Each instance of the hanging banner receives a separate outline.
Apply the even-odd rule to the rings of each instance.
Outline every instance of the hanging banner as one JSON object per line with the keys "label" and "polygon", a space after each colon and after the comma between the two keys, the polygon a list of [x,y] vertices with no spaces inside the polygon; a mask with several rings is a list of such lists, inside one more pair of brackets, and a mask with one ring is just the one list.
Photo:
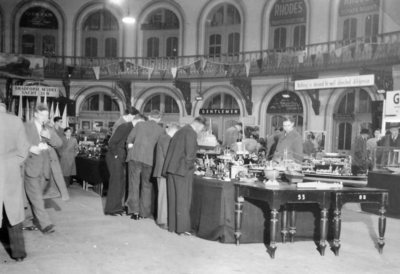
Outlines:
{"label": "hanging banner", "polygon": [[341,16],[345,16],[358,14],[365,13],[375,12],[379,11],[380,1],[381,0],[341,0],[339,6],[339,15]]}
{"label": "hanging banner", "polygon": [[59,97],[59,95],[60,91],[58,87],[38,86],[20,86],[14,85],[12,91],[12,95],[14,96],[18,96],[22,95],[23,96],[36,96],[55,97]]}
{"label": "hanging banner", "polygon": [[276,26],[294,24],[300,24],[306,22],[307,13],[306,6],[303,0],[277,0],[272,9],[270,15],[270,22],[271,26]]}
{"label": "hanging banner", "polygon": [[387,93],[386,91],[385,110],[385,115],[388,116],[396,116],[400,117],[400,91],[388,91]]}
{"label": "hanging banner", "polygon": [[199,114],[202,115],[239,115],[240,113],[240,109],[200,109]]}
{"label": "hanging banner", "polygon": [[301,90],[324,89],[333,88],[352,87],[371,86],[375,84],[374,77],[375,75],[372,74],[368,75],[350,76],[346,77],[324,78],[320,79],[300,80],[295,81],[295,90]]}
{"label": "hanging banner", "polygon": [[29,79],[42,78],[44,77],[44,58],[40,56],[28,55],[8,54],[4,53],[0,53],[0,75],[4,75],[5,77]]}

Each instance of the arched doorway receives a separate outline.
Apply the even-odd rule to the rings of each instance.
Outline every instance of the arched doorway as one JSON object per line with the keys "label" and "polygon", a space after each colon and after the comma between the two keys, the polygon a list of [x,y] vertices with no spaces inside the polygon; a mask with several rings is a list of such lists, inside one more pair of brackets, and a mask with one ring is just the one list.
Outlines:
{"label": "arched doorway", "polygon": [[223,140],[226,129],[234,125],[240,118],[240,108],[238,103],[236,99],[231,95],[227,93],[219,93],[214,95],[207,99],[200,110],[200,114],[206,117],[210,120],[212,127],[212,133],[216,136],[218,140]]}
{"label": "arched doorway", "polygon": [[295,120],[295,128],[301,135],[303,131],[303,106],[300,98],[297,94],[293,92],[281,91],[272,97],[268,105],[266,114],[267,116],[266,123],[267,135],[271,135],[277,130],[281,129],[283,127],[283,123],[285,116],[292,116]]}
{"label": "arched doorway", "polygon": [[337,102],[333,116],[334,124],[334,134],[333,149],[335,152],[339,152],[347,154],[351,152],[351,145],[353,140],[360,132],[363,127],[371,131],[372,131],[371,98],[367,91],[359,88],[345,90],[343,94]]}

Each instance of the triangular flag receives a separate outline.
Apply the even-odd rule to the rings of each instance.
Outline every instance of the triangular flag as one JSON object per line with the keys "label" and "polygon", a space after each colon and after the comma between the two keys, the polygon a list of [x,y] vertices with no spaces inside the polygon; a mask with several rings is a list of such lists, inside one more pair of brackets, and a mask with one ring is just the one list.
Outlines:
{"label": "triangular flag", "polygon": [[198,73],[201,67],[201,60],[198,60],[194,62],[195,67],[197,71]]}
{"label": "triangular flag", "polygon": [[20,95],[19,100],[18,116],[18,117],[22,119],[23,116],[22,111],[23,113],[23,108],[22,103],[23,105],[22,96],[23,95]]}
{"label": "triangular flag", "polygon": [[14,116],[15,114],[15,101],[16,100],[12,99],[11,108],[11,112]]}
{"label": "triangular flag", "polygon": [[175,79],[177,74],[178,68],[176,67],[171,67],[171,73],[174,79]]}
{"label": "triangular flag", "polygon": [[40,104],[41,103],[40,94],[37,95],[36,106]]}
{"label": "triangular flag", "polygon": [[96,80],[99,80],[100,74],[100,66],[96,66],[92,68],[95,75]]}
{"label": "triangular flag", "polygon": [[49,118],[50,116],[50,124],[53,125],[54,111],[53,102],[51,102],[50,105]]}
{"label": "triangular flag", "polygon": [[67,104],[65,104],[65,105],[62,117],[62,127],[64,128],[68,127],[68,123],[67,110]]}
{"label": "triangular flag", "polygon": [[152,68],[147,68],[148,78],[148,80],[150,80],[153,72],[155,70]]}
{"label": "triangular flag", "polygon": [[250,68],[250,61],[246,61],[244,65],[245,65],[246,73],[247,78],[249,76]]}
{"label": "triangular flag", "polygon": [[205,59],[203,59],[202,64],[202,71],[204,71],[207,64],[207,60]]}
{"label": "triangular flag", "polygon": [[26,122],[30,121],[30,113],[29,104],[29,100],[27,97],[26,102],[25,117],[25,121],[28,121]]}
{"label": "triangular flag", "polygon": [[55,117],[59,117],[60,115],[59,107],[59,103],[57,102],[55,111],[54,116]]}

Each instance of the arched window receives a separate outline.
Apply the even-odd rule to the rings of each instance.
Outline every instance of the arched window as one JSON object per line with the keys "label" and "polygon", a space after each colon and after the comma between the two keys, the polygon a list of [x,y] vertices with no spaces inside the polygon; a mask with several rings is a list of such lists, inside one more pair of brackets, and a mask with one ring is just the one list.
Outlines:
{"label": "arched window", "polygon": [[58,32],[59,24],[56,16],[52,11],[43,7],[37,6],[35,7],[31,7],[22,14],[19,24],[20,30],[19,29],[20,37],[20,47],[19,49],[21,54],[32,54],[49,56],[56,55],[58,46],[57,40],[59,35]]}
{"label": "arched window", "polygon": [[111,96],[101,93],[100,94],[96,94],[92,95],[87,98],[86,98],[81,107],[82,112],[83,111],[87,111],[106,112],[119,112],[119,108],[117,100],[112,98]]}
{"label": "arched window", "polygon": [[373,43],[377,42],[377,38],[379,27],[379,13],[381,2],[380,0],[368,1],[354,1],[340,0],[339,6],[338,31],[338,37],[344,39],[343,44],[345,45],[350,44],[356,41],[355,39],[363,36],[366,43]]}
{"label": "arched window", "polygon": [[306,42],[306,32],[307,10],[304,0],[293,0],[289,2],[285,0],[277,0],[271,10],[269,17],[270,34],[269,47],[283,52],[286,47],[294,47],[298,50],[303,50]]}
{"label": "arched window", "polygon": [[90,14],[84,22],[82,26],[82,37],[84,53],[85,57],[116,57],[118,54],[118,46],[119,28],[118,21],[115,17],[110,11],[103,9]]}
{"label": "arched window", "polygon": [[83,104],[82,106],[82,110],[85,111],[99,111],[99,95],[97,94],[98,95],[93,95],[86,99]]}
{"label": "arched window", "polygon": [[227,53],[230,55],[240,52],[241,26],[242,21],[238,9],[234,6],[230,4],[221,4],[213,8],[207,18],[205,32],[206,41],[205,48],[208,53],[213,57],[218,57],[222,54]]}
{"label": "arched window", "polygon": [[239,109],[239,106],[236,99],[231,95],[226,93],[221,93],[216,95],[215,95],[207,100],[204,104],[204,108],[209,109]]}
{"label": "arched window", "polygon": [[338,149],[341,150],[349,150],[351,149],[352,135],[352,124],[348,122],[343,122],[339,124],[338,143]]}
{"label": "arched window", "polygon": [[141,30],[143,31],[144,55],[148,57],[174,57],[178,55],[179,50],[178,46],[179,40],[179,31],[180,25],[179,20],[175,13],[169,9],[163,8],[158,9],[149,14],[141,25]]}
{"label": "arched window", "polygon": [[144,108],[143,112],[145,113],[149,113],[153,110],[157,110],[161,112],[163,114],[179,114],[179,108],[174,98],[168,95],[164,94],[157,94],[159,95],[155,95],[148,99],[144,106]]}

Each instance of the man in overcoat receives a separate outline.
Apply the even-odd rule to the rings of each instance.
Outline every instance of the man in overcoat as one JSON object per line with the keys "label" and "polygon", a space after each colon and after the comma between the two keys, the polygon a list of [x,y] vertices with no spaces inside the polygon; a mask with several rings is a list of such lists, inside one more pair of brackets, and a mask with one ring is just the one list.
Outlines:
{"label": "man in overcoat", "polygon": [[206,119],[203,117],[196,117],[192,123],[181,128],[171,139],[165,160],[163,170],[163,176],[167,176],[168,210],[168,230],[180,234],[190,234],[191,230],[190,210],[192,194],[192,187],[195,164],[196,154],[198,148],[197,143],[197,134],[204,130],[206,123]]}
{"label": "man in overcoat", "polygon": [[128,197],[126,203],[128,210],[128,214],[135,220],[151,217],[151,212],[153,185],[150,181],[152,169],[154,162],[155,147],[163,131],[162,127],[158,125],[161,119],[160,111],[154,110],[149,114],[147,121],[136,124],[127,138],[128,153],[126,161],[128,162],[129,172],[129,184]]}
{"label": "man in overcoat", "polygon": [[[61,168],[59,167],[58,158],[53,148],[59,147],[62,145],[62,141],[54,130],[53,128],[46,127],[49,117],[48,107],[44,104],[40,104],[36,106],[34,114],[34,119],[29,122],[25,123],[25,129],[29,144],[30,144],[29,155],[25,163],[25,179],[24,177],[26,194],[30,203],[34,217],[39,225],[42,232],[46,234],[54,232],[54,227],[44,206],[43,193],[52,173],[51,168],[52,163],[56,158],[59,170],[61,172]],[[61,173],[61,181],[64,181]]]}
{"label": "man in overcoat", "polygon": [[2,103],[2,98],[0,98],[0,228],[4,223],[7,227],[9,237],[11,252],[11,256],[18,261],[22,261],[26,256],[24,240],[22,230],[22,223],[24,219],[24,205],[23,198],[24,192],[23,188],[22,171],[21,167],[28,154],[29,145],[21,119],[12,114],[7,114],[5,104]]}

